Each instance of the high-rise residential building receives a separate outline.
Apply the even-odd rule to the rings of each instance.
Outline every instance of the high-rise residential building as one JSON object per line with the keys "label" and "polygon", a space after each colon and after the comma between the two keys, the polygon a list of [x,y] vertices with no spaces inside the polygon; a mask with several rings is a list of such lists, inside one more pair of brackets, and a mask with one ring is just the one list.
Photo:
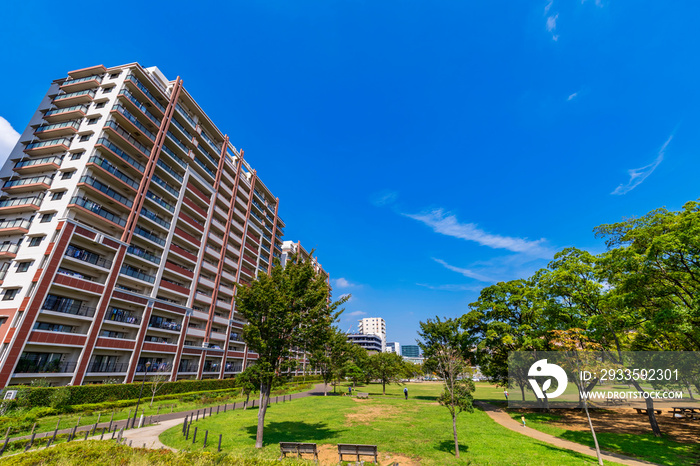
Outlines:
{"label": "high-rise residential building", "polygon": [[415,345],[402,345],[401,348],[401,355],[405,357],[412,358],[418,358],[419,356],[419,346]]}
{"label": "high-rise residential building", "polygon": [[386,345],[386,352],[390,352],[395,353],[399,355],[401,355],[401,344],[398,342],[387,342]]}
{"label": "high-rise residential building", "polygon": [[302,242],[284,241],[282,247],[281,260],[281,264],[285,265],[288,260],[295,254],[302,260],[309,260],[313,266],[315,271],[321,274],[327,278],[329,277],[328,273],[324,270],[317,257],[310,254],[300,243]]}
{"label": "high-rise residential building", "polygon": [[382,352],[382,340],[379,335],[371,334],[347,334],[347,338],[350,343],[354,344],[366,349],[369,353],[377,353]]}
{"label": "high-rise residential building", "polygon": [[368,335],[377,335],[381,337],[381,351],[384,352],[386,345],[386,324],[384,318],[364,318],[359,321],[358,328],[359,334]]}
{"label": "high-rise residential building", "polygon": [[2,188],[0,209],[0,387],[45,376],[53,385],[90,383],[116,378],[129,382],[153,373],[167,373],[171,380],[186,378],[221,378],[236,374],[257,358],[240,338],[244,321],[235,308],[235,283],[248,284],[260,273],[270,272],[274,257],[281,258],[284,223],[278,213],[279,202],[224,133],[208,117],[183,86],[182,79],[169,80],[156,68],[144,68],[135,63],[108,68],[101,65],[74,71],[53,82],[0,173]]}

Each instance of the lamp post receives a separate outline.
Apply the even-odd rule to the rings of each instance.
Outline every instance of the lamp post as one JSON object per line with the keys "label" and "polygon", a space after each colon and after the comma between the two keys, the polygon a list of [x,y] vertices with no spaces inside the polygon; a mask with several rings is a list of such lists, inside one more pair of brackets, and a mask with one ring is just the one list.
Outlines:
{"label": "lamp post", "polygon": [[135,411],[134,416],[132,423],[132,429],[134,428],[138,412],[138,409],[142,395],[146,377],[147,375],[148,369],[152,363],[146,361],[145,366],[145,371],[140,390],[140,392]]}

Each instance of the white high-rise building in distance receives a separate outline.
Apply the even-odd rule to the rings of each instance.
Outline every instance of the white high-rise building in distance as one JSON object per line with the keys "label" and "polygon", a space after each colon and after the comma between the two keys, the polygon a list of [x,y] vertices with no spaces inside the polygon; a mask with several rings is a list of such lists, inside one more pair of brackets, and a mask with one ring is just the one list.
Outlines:
{"label": "white high-rise building in distance", "polygon": [[369,335],[376,335],[381,337],[382,341],[382,352],[384,352],[386,348],[386,324],[384,318],[364,318],[359,321],[358,329],[360,334]]}

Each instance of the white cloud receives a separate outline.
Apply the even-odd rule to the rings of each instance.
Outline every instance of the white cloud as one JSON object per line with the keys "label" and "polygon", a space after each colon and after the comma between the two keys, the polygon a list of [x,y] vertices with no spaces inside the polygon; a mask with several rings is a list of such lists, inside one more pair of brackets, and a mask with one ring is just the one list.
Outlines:
{"label": "white cloud", "polygon": [[355,317],[360,316],[368,314],[367,313],[363,311],[361,311],[357,310],[359,311],[354,311],[347,314],[349,316]]}
{"label": "white cloud", "polygon": [[357,286],[357,285],[350,282],[346,279],[341,277],[341,278],[336,279],[332,279],[331,281],[334,287],[339,288],[352,288]]}
{"label": "white cloud", "polygon": [[638,168],[629,169],[628,173],[630,177],[629,181],[625,184],[621,184],[610,194],[617,195],[623,195],[631,191],[643,182],[647,177],[651,175],[654,171],[664,159],[665,151],[667,147],[673,138],[673,133],[660,149],[656,158],[653,162],[645,166]]}
{"label": "white cloud", "polygon": [[461,268],[451,265],[441,259],[433,258],[433,260],[449,270],[459,273],[465,276],[465,277],[472,278],[479,281],[486,282],[496,282],[493,278],[489,277],[469,269]]}
{"label": "white cloud", "polygon": [[418,286],[424,287],[432,290],[443,291],[479,291],[483,288],[482,286],[468,285],[452,284],[432,285],[421,283],[416,283],[417,287]]}
{"label": "white cloud", "polygon": [[553,0],[550,0],[547,4],[544,9],[544,13],[547,14],[552,6],[553,4]]}
{"label": "white cloud", "polygon": [[578,92],[573,92],[575,93],[570,94],[567,99],[567,101],[570,101],[578,96]]}
{"label": "white cloud", "polygon": [[381,207],[392,204],[397,200],[398,196],[398,192],[390,190],[384,190],[379,192],[372,195],[370,200],[372,204],[378,207]]}
{"label": "white cloud", "polygon": [[20,133],[17,132],[6,119],[0,116],[0,161],[4,161],[8,156],[20,138]]}
{"label": "white cloud", "polygon": [[527,239],[490,234],[478,228],[477,224],[469,223],[460,223],[455,215],[445,212],[441,209],[435,209],[427,213],[419,214],[401,214],[418,221],[430,227],[437,233],[475,242],[481,245],[496,249],[504,249],[534,256],[550,258],[554,252],[543,245],[544,239],[533,241]]}
{"label": "white cloud", "polygon": [[554,15],[552,15],[547,17],[546,24],[546,30],[552,34],[552,38],[554,41],[558,41],[559,35],[555,33],[556,28],[556,24],[558,17],[558,13]]}

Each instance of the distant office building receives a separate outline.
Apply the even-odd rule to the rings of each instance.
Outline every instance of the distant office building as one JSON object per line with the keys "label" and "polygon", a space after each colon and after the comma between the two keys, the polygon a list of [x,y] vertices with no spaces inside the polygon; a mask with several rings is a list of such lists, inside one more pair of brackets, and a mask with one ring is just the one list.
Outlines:
{"label": "distant office building", "polygon": [[388,342],[386,345],[385,351],[388,352],[395,353],[399,355],[401,355],[401,344],[398,342]]}
{"label": "distant office building", "polygon": [[384,318],[364,318],[359,321],[358,330],[359,328],[359,334],[368,335],[378,335],[381,339],[381,350],[379,351],[384,351],[386,344],[386,324]]}
{"label": "distant office building", "polygon": [[382,346],[383,342],[380,336],[371,334],[367,335],[363,334],[348,334],[347,337],[349,342],[357,345],[365,349],[369,352],[373,353],[377,353],[382,352]]}
{"label": "distant office building", "polygon": [[403,357],[414,358],[418,358],[419,356],[419,347],[416,345],[403,345],[401,348],[401,354]]}

